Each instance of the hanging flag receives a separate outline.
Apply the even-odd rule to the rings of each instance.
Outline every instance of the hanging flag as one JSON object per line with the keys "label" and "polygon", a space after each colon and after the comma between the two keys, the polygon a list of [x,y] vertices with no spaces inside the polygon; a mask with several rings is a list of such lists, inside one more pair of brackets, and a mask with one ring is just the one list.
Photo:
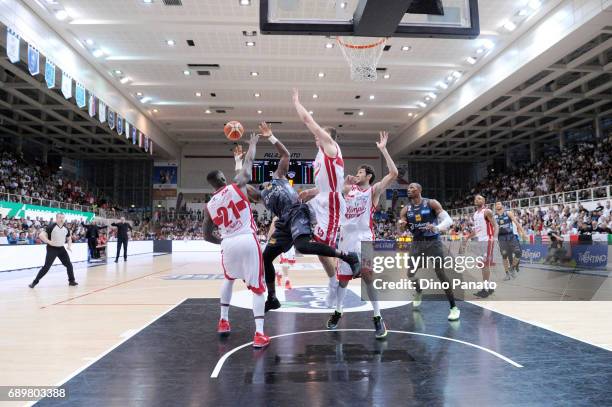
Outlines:
{"label": "hanging flag", "polygon": [[101,123],[105,123],[106,122],[107,114],[107,107],[105,103],[100,100],[99,99],[98,112],[98,116]]}
{"label": "hanging flag", "polygon": [[144,144],[144,148],[145,152],[148,152],[149,146],[149,138],[147,137],[145,137]]}
{"label": "hanging flag", "polygon": [[39,74],[40,72],[40,66],[39,51],[29,44],[28,47],[28,69],[30,73],[30,74],[34,76]]}
{"label": "hanging flag", "polygon": [[116,119],[117,134],[122,135],[123,133],[123,120],[120,115],[117,114]]}
{"label": "hanging flag", "polygon": [[20,57],[20,38],[18,34],[11,30],[7,28],[7,55],[11,63],[15,63],[19,61]]}
{"label": "hanging flag", "polygon": [[55,78],[56,80],[55,71],[55,66],[50,60],[46,60],[45,67],[45,80],[48,87],[50,89],[55,87]]}
{"label": "hanging flag", "polygon": [[126,139],[129,139],[130,135],[130,126],[129,121],[128,123],[126,119],[125,122],[125,135]]}
{"label": "hanging flag", "polygon": [[75,93],[76,103],[79,108],[84,108],[86,105],[86,93],[85,89],[83,85],[79,83],[76,84],[76,89]]}
{"label": "hanging flag", "polygon": [[70,99],[72,96],[72,80],[67,74],[63,72],[62,75],[62,88],[61,86],[62,93],[65,97],[66,99]]}
{"label": "hanging flag", "polygon": [[97,99],[93,93],[90,93],[89,95],[88,108],[88,112],[90,116],[91,117],[95,117],[96,113],[96,103]]}
{"label": "hanging flag", "polygon": [[150,155],[153,155],[153,144],[154,144],[152,140],[150,142],[149,151]]}
{"label": "hanging flag", "polygon": [[108,109],[108,123],[111,130],[113,130],[115,127],[115,114],[112,110]]}
{"label": "hanging flag", "polygon": [[143,146],[143,141],[144,135],[139,130],[138,134],[139,138],[138,136],[138,145],[141,149]]}
{"label": "hanging flag", "polygon": [[135,126],[132,126],[131,130],[132,142],[134,144],[136,144],[137,136],[137,130]]}

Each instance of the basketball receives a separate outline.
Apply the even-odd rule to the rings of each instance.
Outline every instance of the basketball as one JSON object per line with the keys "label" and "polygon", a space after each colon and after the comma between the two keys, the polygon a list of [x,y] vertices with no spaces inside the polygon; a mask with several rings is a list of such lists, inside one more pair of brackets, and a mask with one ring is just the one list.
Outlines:
{"label": "basketball", "polygon": [[225,135],[228,139],[232,141],[236,141],[240,139],[244,132],[244,127],[240,122],[236,121],[229,121],[224,127],[224,131]]}

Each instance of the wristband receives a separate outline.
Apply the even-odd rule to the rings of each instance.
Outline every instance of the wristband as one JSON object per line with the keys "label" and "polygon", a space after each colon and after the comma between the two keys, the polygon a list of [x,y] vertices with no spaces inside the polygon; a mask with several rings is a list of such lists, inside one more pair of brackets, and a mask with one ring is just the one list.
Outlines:
{"label": "wristband", "polygon": [[276,144],[278,141],[278,139],[274,136],[273,135],[269,137],[269,142],[270,140],[271,144]]}

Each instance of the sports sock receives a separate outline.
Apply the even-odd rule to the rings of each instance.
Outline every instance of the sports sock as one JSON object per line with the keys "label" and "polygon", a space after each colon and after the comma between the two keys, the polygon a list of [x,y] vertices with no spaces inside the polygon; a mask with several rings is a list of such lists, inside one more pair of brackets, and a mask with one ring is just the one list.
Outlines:
{"label": "sports sock", "polygon": [[221,290],[220,298],[221,308],[221,313],[220,318],[227,320],[229,320],[228,317],[229,309],[229,305],[231,301],[233,286],[234,281],[232,280],[225,279],[222,285]]}
{"label": "sports sock", "polygon": [[337,289],[337,294],[336,311],[340,313],[344,312],[343,311],[343,304],[346,294],[347,288],[340,285],[338,285],[336,291]]}
{"label": "sports sock", "polygon": [[264,318],[263,318],[265,310],[265,296],[262,294],[256,295],[258,294],[253,294],[253,313],[255,318],[256,328],[256,332],[263,333],[264,325]]}

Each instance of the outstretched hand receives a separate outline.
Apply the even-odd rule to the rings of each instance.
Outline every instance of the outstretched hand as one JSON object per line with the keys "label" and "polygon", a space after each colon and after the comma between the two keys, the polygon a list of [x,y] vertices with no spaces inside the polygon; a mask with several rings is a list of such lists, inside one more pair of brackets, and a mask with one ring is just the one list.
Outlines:
{"label": "outstretched hand", "polygon": [[267,139],[273,135],[273,133],[270,125],[264,121],[259,124],[259,129],[261,133],[261,136]]}
{"label": "outstretched hand", "polygon": [[243,148],[242,145],[238,144],[236,144],[233,149],[233,152],[235,159],[240,159],[240,160],[244,158],[245,152],[243,152]]}
{"label": "outstretched hand", "polygon": [[253,132],[252,134],[251,132],[249,143],[250,146],[255,145],[256,145],[259,139],[259,134]]}
{"label": "outstretched hand", "polygon": [[382,150],[386,148],[386,146],[388,138],[388,132],[386,131],[380,131],[380,141],[378,142],[376,142],[377,148],[382,151]]}

